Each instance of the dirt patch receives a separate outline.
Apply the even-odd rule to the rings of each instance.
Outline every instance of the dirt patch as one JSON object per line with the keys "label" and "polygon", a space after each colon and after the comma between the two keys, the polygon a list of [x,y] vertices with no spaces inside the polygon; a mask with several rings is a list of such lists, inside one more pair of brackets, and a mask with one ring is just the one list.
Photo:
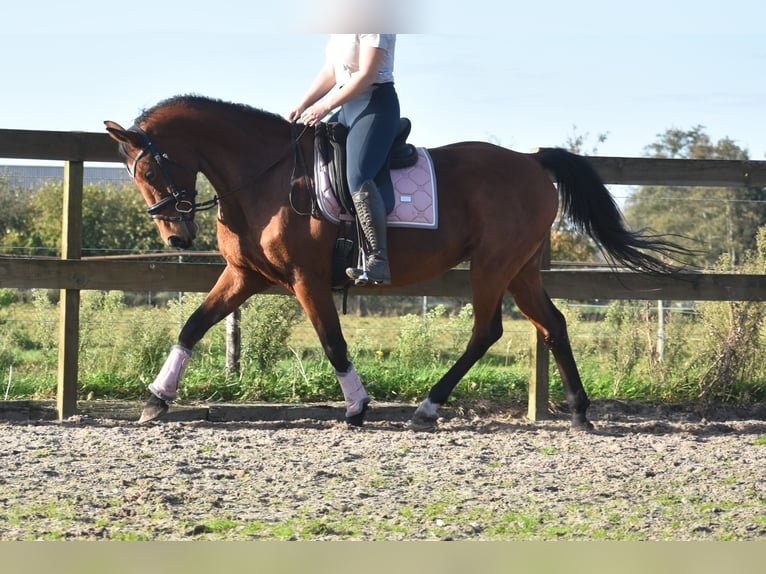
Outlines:
{"label": "dirt patch", "polygon": [[415,433],[408,428],[410,405],[382,405],[362,430],[351,430],[335,420],[341,411],[331,405],[305,406],[327,416],[302,416],[312,412],[292,410],[290,420],[177,420],[138,427],[129,420],[84,414],[62,423],[44,420],[17,420],[0,423],[0,539],[243,540],[259,539],[366,540],[466,539],[485,540],[572,539],[671,540],[766,539],[766,406],[744,408],[661,405],[624,401],[595,401],[590,412],[597,429],[590,433],[570,433],[565,414],[535,424],[524,419],[522,409],[500,409],[484,403],[446,411],[436,433]]}

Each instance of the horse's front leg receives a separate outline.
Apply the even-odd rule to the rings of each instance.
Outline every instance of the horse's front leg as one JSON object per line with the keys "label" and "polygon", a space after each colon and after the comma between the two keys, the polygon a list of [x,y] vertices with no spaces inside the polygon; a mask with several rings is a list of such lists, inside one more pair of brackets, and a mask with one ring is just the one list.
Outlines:
{"label": "horse's front leg", "polygon": [[345,414],[346,422],[352,426],[362,426],[370,399],[354,366],[348,358],[347,345],[342,333],[339,317],[330,291],[326,286],[326,282],[299,281],[294,285],[295,293],[315,330],[326,355],[333,366],[344,396],[346,410]]}
{"label": "horse's front leg", "polygon": [[155,379],[148,387],[151,394],[143,410],[139,423],[145,423],[163,416],[168,410],[168,403],[176,400],[178,388],[192,354],[192,349],[202,338],[209,329],[236,309],[252,295],[267,288],[271,284],[263,276],[254,272],[246,272],[227,266],[203,302],[190,316],[181,330],[177,343],[172,347],[164,365]]}

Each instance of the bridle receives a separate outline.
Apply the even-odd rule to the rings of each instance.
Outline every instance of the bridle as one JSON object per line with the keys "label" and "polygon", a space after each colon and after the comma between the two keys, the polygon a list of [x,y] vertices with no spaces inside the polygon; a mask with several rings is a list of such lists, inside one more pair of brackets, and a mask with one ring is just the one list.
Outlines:
{"label": "bridle", "polygon": [[[138,162],[148,153],[157,163],[171,193],[147,208],[147,213],[152,219],[170,222],[189,222],[194,223],[193,213],[197,211],[205,211],[217,206],[221,198],[241,191],[247,187],[246,185],[200,203],[196,203],[197,190],[178,189],[171,178],[166,164],[171,163],[184,169],[189,169],[178,162],[170,159],[167,153],[160,152],[147,133],[138,126],[134,125],[128,130],[139,134],[144,142],[144,146],[126,167],[131,179],[135,180],[135,175]],[[299,141],[309,126],[304,127],[300,134],[296,134],[295,124],[291,124],[291,130],[292,136],[290,146],[274,160],[261,170],[254,179],[259,178],[282,161],[289,151],[293,150],[295,154],[295,163],[291,180],[291,205],[293,188],[292,184],[295,180],[295,172],[299,162],[303,169],[305,178],[310,186],[311,181],[303,155],[299,145]],[[158,213],[166,208],[175,201],[175,210],[180,215],[172,216],[165,215]],[[313,191],[309,190],[312,198],[312,216],[315,212]],[[122,154],[128,159],[127,154]]]}
{"label": "bridle", "polygon": [[[151,155],[157,164],[170,190],[170,195],[166,196],[147,208],[147,212],[152,219],[173,222],[182,222],[193,221],[193,217],[188,215],[194,212],[209,209],[215,206],[218,201],[217,197],[197,205],[196,200],[197,190],[178,189],[171,178],[166,164],[171,163],[184,168],[181,164],[169,158],[168,154],[160,152],[154,143],[145,131],[134,125],[127,131],[132,131],[140,135],[144,142],[144,146],[133,159],[130,165],[126,164],[127,170],[131,178],[135,180],[136,167],[141,158],[147,154]],[[159,213],[175,201],[175,210],[180,215],[174,216],[163,215]]]}

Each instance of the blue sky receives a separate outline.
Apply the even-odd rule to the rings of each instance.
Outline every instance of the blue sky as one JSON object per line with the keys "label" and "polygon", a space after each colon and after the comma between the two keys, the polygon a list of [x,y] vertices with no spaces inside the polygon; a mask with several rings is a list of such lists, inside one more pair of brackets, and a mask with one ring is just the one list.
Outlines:
{"label": "blue sky", "polygon": [[[463,140],[489,140],[524,152],[538,146],[562,145],[579,134],[602,155],[637,156],[665,130],[703,125],[714,140],[729,136],[754,159],[766,160],[766,5],[762,0],[609,2],[596,0],[532,2],[421,0],[388,0],[397,31],[407,31],[397,39],[396,79],[403,113],[413,120],[412,143],[431,147]],[[0,128],[54,130],[101,131],[106,118],[129,125],[142,109],[175,94],[198,93],[286,114],[304,93],[323,60],[325,37],[335,24],[326,11],[336,0],[178,2],[127,2],[26,0],[5,5],[1,21]],[[604,144],[595,140],[605,133]]]}

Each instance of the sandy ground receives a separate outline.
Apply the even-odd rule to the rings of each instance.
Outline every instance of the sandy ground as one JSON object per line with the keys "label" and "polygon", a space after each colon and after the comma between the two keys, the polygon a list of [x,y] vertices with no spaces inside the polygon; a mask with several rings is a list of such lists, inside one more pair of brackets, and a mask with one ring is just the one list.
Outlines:
{"label": "sandy ground", "polygon": [[554,540],[747,540],[766,539],[766,406],[702,408],[617,401],[594,401],[590,415],[597,428],[591,433],[571,433],[563,415],[547,421],[529,423],[518,410],[500,410],[479,406],[446,412],[436,432],[421,433],[410,430],[406,419],[414,407],[403,405],[380,409],[361,430],[350,429],[336,420],[339,408],[273,410],[276,420],[172,420],[139,427],[125,417],[106,417],[95,409],[64,422],[44,420],[0,420],[0,540],[59,539],[179,540],[202,539],[229,540]]}

